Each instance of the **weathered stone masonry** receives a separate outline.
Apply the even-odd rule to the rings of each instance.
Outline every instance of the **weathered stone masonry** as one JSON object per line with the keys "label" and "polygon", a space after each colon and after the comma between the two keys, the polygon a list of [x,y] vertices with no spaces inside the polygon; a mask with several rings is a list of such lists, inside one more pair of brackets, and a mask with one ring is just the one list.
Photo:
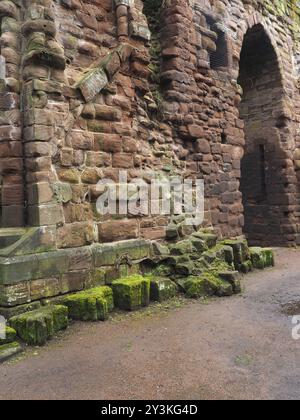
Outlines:
{"label": "weathered stone masonry", "polygon": [[[252,244],[293,245],[300,243],[299,201],[300,197],[299,76],[299,11],[294,1],[188,0],[89,0],[28,0],[20,1],[0,0],[1,54],[5,63],[5,78],[0,81],[0,170],[1,192],[0,267],[0,307],[5,308],[28,304],[34,306],[42,299],[74,291],[137,271],[139,262],[150,257],[150,241],[184,238],[194,232],[181,218],[161,216],[146,217],[102,218],[94,210],[99,191],[96,186],[99,179],[108,178],[118,181],[119,170],[128,170],[129,178],[138,177],[150,181],[152,174],[204,178],[206,192],[205,227],[213,227],[220,239],[238,237],[245,234]],[[97,260],[96,255],[106,253],[108,248],[113,251],[108,261]],[[134,249],[142,246],[143,254],[136,256]],[[130,241],[120,245],[109,245],[119,241]]]}

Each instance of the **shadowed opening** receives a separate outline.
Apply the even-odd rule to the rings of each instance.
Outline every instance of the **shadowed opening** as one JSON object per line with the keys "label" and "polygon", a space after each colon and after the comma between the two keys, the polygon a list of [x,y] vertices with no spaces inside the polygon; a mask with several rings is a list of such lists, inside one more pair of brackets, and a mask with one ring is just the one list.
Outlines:
{"label": "shadowed opening", "polygon": [[241,166],[241,189],[243,197],[245,220],[244,231],[251,245],[282,245],[285,241],[282,226],[287,223],[286,214],[288,203],[286,188],[288,184],[285,173],[285,153],[281,145],[281,134],[287,124],[283,117],[282,102],[283,91],[279,63],[274,49],[262,25],[256,25],[246,33],[244,40],[240,58],[240,71],[238,83],[242,86],[244,92],[240,106],[240,115],[245,123],[245,153]]}

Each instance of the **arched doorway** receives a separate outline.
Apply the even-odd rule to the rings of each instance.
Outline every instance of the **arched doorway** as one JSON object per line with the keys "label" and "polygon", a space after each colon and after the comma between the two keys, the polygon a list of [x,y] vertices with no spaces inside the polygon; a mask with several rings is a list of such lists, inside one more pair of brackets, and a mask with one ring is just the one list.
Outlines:
{"label": "arched doorway", "polygon": [[280,69],[276,53],[263,26],[259,24],[249,29],[245,36],[240,58],[240,70],[238,82],[243,87],[243,96],[240,106],[240,116],[245,122],[245,153],[241,165],[241,189],[243,196],[245,223],[244,231],[251,245],[282,245],[286,243],[283,227],[288,221],[288,197],[286,193],[289,185],[285,169],[286,155],[281,135],[288,122],[284,116],[282,99],[283,95],[283,89]]}

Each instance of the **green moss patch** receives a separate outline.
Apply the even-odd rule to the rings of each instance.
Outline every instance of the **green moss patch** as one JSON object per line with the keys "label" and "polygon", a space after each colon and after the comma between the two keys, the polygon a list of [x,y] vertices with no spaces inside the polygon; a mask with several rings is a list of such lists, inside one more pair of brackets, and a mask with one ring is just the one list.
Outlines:
{"label": "green moss patch", "polygon": [[211,296],[215,295],[216,289],[215,285],[211,283],[209,279],[204,276],[200,277],[190,277],[186,279],[183,283],[181,283],[188,298],[197,298]]}
{"label": "green moss patch", "polygon": [[68,296],[62,301],[64,305],[68,307],[69,313],[69,317],[76,320],[89,321],[104,321],[108,318],[109,314],[114,308],[113,293],[111,288],[106,286],[101,286],[74,294]]}
{"label": "green moss patch", "polygon": [[241,289],[239,280],[236,273],[231,271],[229,267],[225,262],[220,261],[216,261],[210,268],[211,269],[200,276],[191,276],[186,279],[181,280],[180,284],[186,294],[187,297],[192,298],[196,298],[207,297],[215,295],[220,297],[225,296],[230,296],[235,293],[239,293]]}
{"label": "green moss patch", "polygon": [[61,305],[50,305],[37,310],[13,317],[10,320],[10,325],[14,328],[21,339],[28,344],[33,345],[44,345],[54,334],[63,329],[66,329],[68,325],[68,307]]}
{"label": "green moss patch", "polygon": [[113,293],[115,304],[118,308],[126,310],[135,310],[149,305],[150,299],[150,278],[145,277],[138,275],[134,275],[136,276],[131,276],[114,281],[112,284]]}

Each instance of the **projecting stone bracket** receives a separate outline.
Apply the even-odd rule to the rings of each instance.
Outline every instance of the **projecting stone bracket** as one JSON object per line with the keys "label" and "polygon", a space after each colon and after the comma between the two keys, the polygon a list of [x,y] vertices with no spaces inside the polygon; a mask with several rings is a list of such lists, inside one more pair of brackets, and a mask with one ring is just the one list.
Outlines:
{"label": "projecting stone bracket", "polygon": [[86,102],[91,102],[97,94],[99,94],[108,83],[113,80],[114,76],[119,72],[121,68],[129,59],[133,51],[133,47],[128,44],[123,44],[118,47],[112,52],[102,61],[98,67],[92,69],[85,73],[81,80],[75,85],[75,88],[79,89],[83,96]]}

